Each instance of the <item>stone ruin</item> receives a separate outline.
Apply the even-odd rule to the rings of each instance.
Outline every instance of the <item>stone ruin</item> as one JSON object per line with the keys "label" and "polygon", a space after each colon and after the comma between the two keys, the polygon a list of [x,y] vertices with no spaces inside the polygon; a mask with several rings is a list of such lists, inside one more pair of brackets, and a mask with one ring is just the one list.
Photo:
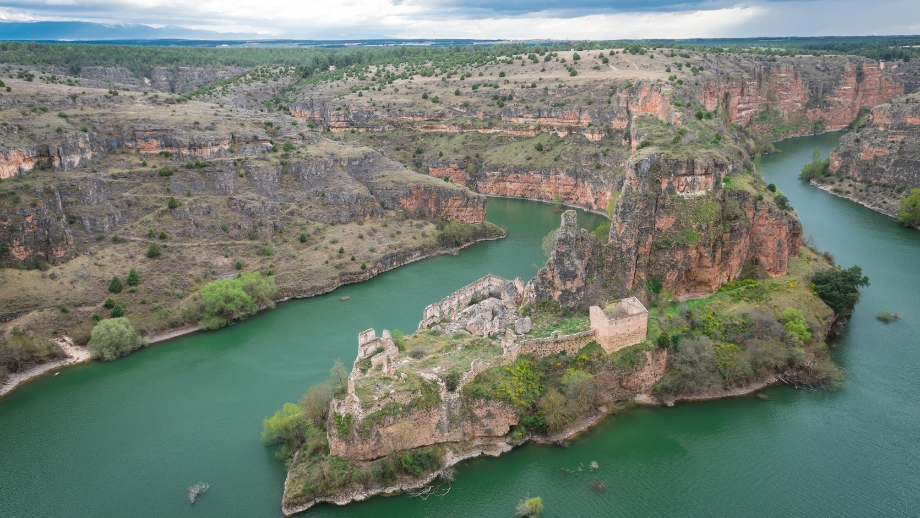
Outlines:
{"label": "stone ruin", "polygon": [[598,306],[590,306],[589,313],[591,327],[596,333],[596,340],[606,352],[610,353],[641,342],[645,341],[647,337],[648,311],[642,303],[635,297],[630,297],[616,302],[602,309]]}
{"label": "stone ruin", "polygon": [[379,370],[385,376],[393,376],[395,372],[394,360],[398,357],[399,351],[388,330],[383,330],[382,335],[378,338],[374,329],[370,328],[358,334],[358,354],[348,379],[348,394],[354,394],[354,380],[364,375],[359,365],[362,360],[370,359],[370,367],[367,372]]}
{"label": "stone ruin", "polygon": [[490,274],[458,290],[436,303],[428,306],[424,309],[423,318],[419,325],[419,329],[429,328],[441,332],[448,336],[455,334],[461,330],[465,330],[471,334],[489,337],[504,334],[507,330],[521,335],[529,332],[532,327],[529,317],[522,317],[517,310],[521,303],[524,286],[522,279],[507,280]]}
{"label": "stone ruin", "polygon": [[458,290],[440,301],[425,308],[419,329],[427,328],[442,332],[448,337],[462,330],[474,335],[499,338],[503,345],[505,362],[513,362],[520,353],[542,356],[563,351],[573,353],[595,339],[606,352],[610,353],[645,341],[647,337],[648,311],[636,297],[619,300],[604,308],[593,306],[589,309],[590,330],[563,336],[557,332],[548,338],[526,339],[524,335],[532,330],[531,318],[521,316],[518,309],[524,301],[525,286],[519,278],[511,281],[490,274]]}

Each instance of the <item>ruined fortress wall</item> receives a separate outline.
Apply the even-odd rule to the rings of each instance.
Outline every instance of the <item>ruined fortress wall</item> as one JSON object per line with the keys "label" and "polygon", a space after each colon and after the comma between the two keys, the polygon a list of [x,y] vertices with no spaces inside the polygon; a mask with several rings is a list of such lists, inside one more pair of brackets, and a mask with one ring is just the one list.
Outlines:
{"label": "ruined fortress wall", "polygon": [[516,343],[506,348],[503,354],[503,363],[513,363],[520,354],[542,357],[562,352],[569,354],[575,354],[589,343],[597,338],[595,330],[591,330],[567,335],[559,335],[555,333],[552,337],[527,340]]}
{"label": "ruined fortress wall", "polygon": [[436,303],[427,306],[423,312],[423,319],[419,325],[419,329],[425,328],[444,319],[452,318],[468,306],[473,299],[483,299],[489,297],[500,298],[502,289],[507,280],[489,273],[480,279],[458,290]]}

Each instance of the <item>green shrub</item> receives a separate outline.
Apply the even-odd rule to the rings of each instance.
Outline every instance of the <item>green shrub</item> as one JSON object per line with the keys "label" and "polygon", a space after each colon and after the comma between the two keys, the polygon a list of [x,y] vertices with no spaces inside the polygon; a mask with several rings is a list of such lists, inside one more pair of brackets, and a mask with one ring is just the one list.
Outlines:
{"label": "green shrub", "polygon": [[520,517],[538,517],[540,513],[542,513],[544,508],[541,497],[528,498],[530,499],[520,501],[516,508],[516,514]]}
{"label": "green shrub", "polygon": [[107,309],[111,309],[115,306],[115,302],[111,297],[107,297],[103,303],[103,307]]}
{"label": "green shrub", "polygon": [[611,222],[609,221],[605,221],[599,225],[595,230],[591,232],[592,235],[605,242],[609,239],[609,237]]}
{"label": "green shrub", "polygon": [[291,140],[286,140],[283,144],[283,151],[287,153],[291,153],[294,149],[294,145]]}
{"label": "green shrub", "polygon": [[168,207],[170,210],[175,209],[179,206],[179,202],[172,196],[171,195],[168,201]]}
{"label": "green shrub", "polygon": [[122,291],[123,287],[122,281],[116,276],[113,276],[108,287],[108,291],[112,293],[119,293]]}
{"label": "green shrub", "polygon": [[809,331],[807,322],[802,311],[798,309],[789,307],[783,311],[778,319],[783,324],[788,336],[792,338],[796,344],[800,345],[811,339],[811,334]]}
{"label": "green shrub", "polygon": [[125,312],[122,306],[117,304],[116,304],[112,307],[111,312],[111,317],[114,318],[123,317]]}
{"label": "green shrub", "polygon": [[140,280],[139,275],[136,270],[132,268],[129,272],[126,281],[129,286],[134,286],[138,285]]}
{"label": "green shrub", "polygon": [[878,320],[883,322],[888,323],[899,320],[899,315],[897,314],[886,311],[881,311],[875,316]]}
{"label": "green shrub", "polygon": [[442,377],[443,382],[444,381],[446,389],[451,392],[455,392],[459,384],[461,377],[460,372],[456,371],[450,371]]}
{"label": "green shrub", "polygon": [[306,234],[302,233],[298,236],[298,240],[300,243],[304,243],[307,241],[307,237]]}
{"label": "green shrub", "polygon": [[115,359],[147,345],[147,340],[140,336],[127,319],[122,317],[115,317],[100,322],[93,327],[88,347],[92,358],[108,361]]}
{"label": "green shrub", "polygon": [[822,161],[820,155],[820,149],[816,148],[813,153],[811,162],[806,164],[802,169],[799,176],[802,179],[809,180],[825,176],[829,171],[829,158]]}
{"label": "green shrub", "polygon": [[789,209],[790,207],[788,198],[782,194],[777,194],[775,198],[775,202],[780,209],[785,210]]}
{"label": "green shrub", "polygon": [[160,257],[161,253],[161,248],[158,244],[154,243],[150,243],[150,244],[146,253],[146,257],[151,259]]}

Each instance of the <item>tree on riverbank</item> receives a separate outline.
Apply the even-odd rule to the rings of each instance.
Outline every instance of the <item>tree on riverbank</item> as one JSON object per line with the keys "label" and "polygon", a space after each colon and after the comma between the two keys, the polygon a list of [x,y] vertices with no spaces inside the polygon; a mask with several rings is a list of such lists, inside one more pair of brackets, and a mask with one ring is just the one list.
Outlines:
{"label": "tree on riverbank", "polygon": [[114,360],[144,346],[148,343],[133,327],[127,318],[121,317],[103,320],[93,328],[88,346],[92,358],[108,361]]}
{"label": "tree on riverbank", "polygon": [[898,214],[898,219],[906,225],[916,226],[920,224],[920,189],[913,189],[908,196],[905,197],[900,200],[900,208]]}
{"label": "tree on riverbank", "polygon": [[869,286],[869,279],[862,274],[861,267],[855,265],[848,269],[829,269],[816,273],[812,278],[815,293],[839,316],[847,316],[853,313],[855,306],[859,300],[860,296],[859,288]]}
{"label": "tree on riverbank", "polygon": [[816,148],[812,155],[812,161],[804,165],[799,176],[801,179],[808,180],[820,178],[828,174],[829,170],[829,158],[822,160],[821,157],[820,149]]}
{"label": "tree on riverbank", "polygon": [[225,326],[234,320],[244,318],[258,311],[260,307],[273,307],[278,289],[273,276],[263,276],[259,271],[243,274],[236,278],[213,281],[201,289],[200,293],[203,304],[202,313],[198,324],[204,329],[215,329]]}

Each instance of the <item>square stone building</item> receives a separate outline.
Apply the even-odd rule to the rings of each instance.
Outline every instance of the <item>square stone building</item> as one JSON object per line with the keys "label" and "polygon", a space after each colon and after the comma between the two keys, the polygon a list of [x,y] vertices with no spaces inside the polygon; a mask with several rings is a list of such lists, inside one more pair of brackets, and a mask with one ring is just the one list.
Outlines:
{"label": "square stone building", "polygon": [[636,297],[630,297],[616,302],[603,309],[597,306],[591,306],[589,312],[591,328],[595,330],[598,343],[608,353],[645,341],[647,337],[648,311]]}

